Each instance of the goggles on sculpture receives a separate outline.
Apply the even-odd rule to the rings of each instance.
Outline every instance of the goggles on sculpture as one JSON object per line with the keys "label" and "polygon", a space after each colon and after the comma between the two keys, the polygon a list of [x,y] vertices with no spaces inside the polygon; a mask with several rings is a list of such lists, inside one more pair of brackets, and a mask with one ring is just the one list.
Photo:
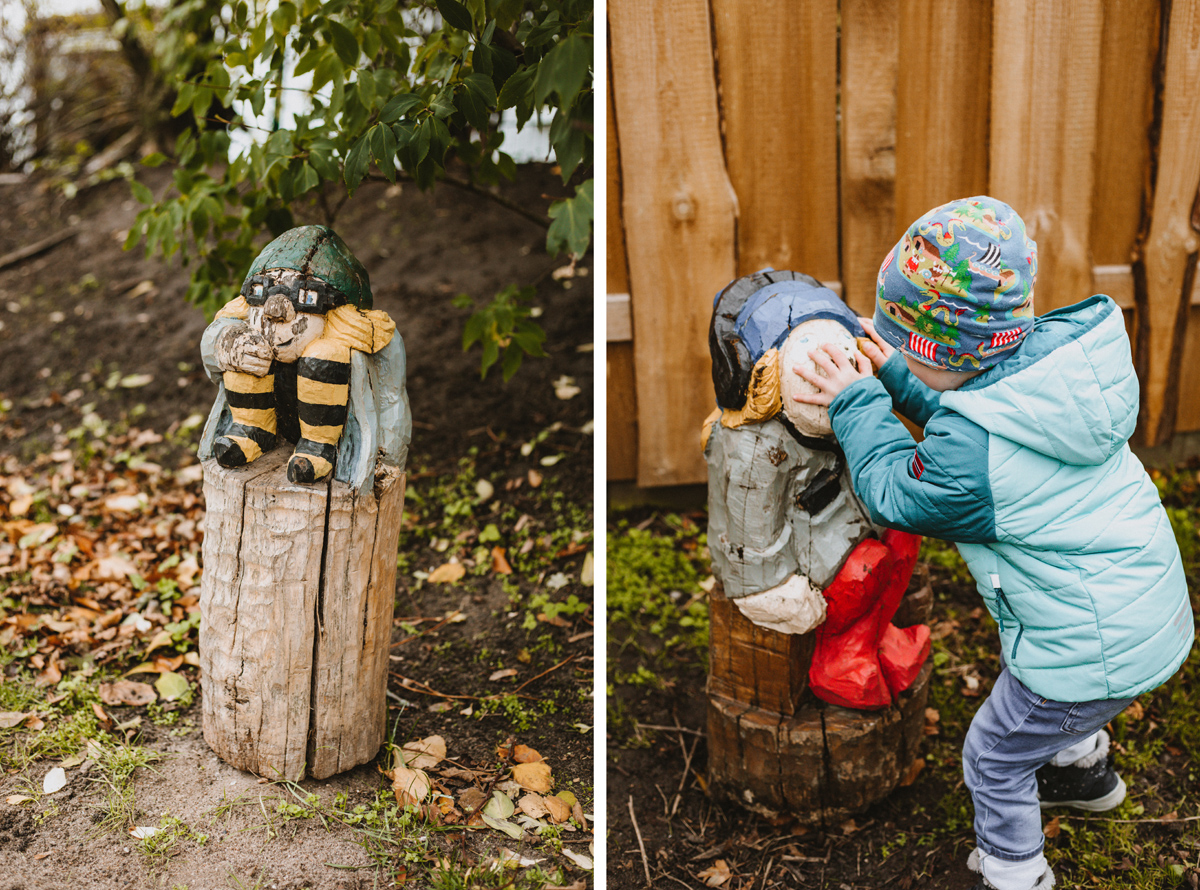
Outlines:
{"label": "goggles on sculpture", "polygon": [[256,275],[247,278],[244,283],[241,292],[251,306],[262,306],[271,295],[280,294],[287,296],[297,311],[324,314],[333,309],[348,302],[344,294],[321,279],[313,278],[299,278],[290,285],[276,284],[271,275]]}

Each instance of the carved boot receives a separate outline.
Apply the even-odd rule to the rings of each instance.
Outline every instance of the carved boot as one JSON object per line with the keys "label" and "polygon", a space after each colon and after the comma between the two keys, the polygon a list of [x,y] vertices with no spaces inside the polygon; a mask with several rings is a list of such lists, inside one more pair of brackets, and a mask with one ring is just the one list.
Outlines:
{"label": "carved boot", "polygon": [[297,385],[298,413],[301,437],[288,464],[288,477],[291,482],[306,483],[321,481],[332,472],[338,445],[346,419],[350,376],[350,348],[329,338],[312,342],[298,362]]}
{"label": "carved boot", "polygon": [[219,465],[229,468],[240,467],[252,462],[275,446],[277,429],[275,407],[274,378],[272,374],[261,377],[238,371],[224,371],[223,378],[233,422],[229,430],[214,442],[213,450]]}

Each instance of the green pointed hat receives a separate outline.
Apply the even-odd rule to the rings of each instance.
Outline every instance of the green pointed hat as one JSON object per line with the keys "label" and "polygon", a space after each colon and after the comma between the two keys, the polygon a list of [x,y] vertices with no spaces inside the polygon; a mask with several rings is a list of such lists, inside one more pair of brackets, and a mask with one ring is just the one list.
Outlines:
{"label": "green pointed hat", "polygon": [[322,225],[309,225],[290,229],[266,245],[255,260],[247,274],[247,278],[260,274],[266,270],[279,269],[295,270],[306,276],[317,278],[341,292],[349,303],[363,310],[371,309],[373,301],[368,272],[363,265],[357,260],[343,240],[331,229]]}

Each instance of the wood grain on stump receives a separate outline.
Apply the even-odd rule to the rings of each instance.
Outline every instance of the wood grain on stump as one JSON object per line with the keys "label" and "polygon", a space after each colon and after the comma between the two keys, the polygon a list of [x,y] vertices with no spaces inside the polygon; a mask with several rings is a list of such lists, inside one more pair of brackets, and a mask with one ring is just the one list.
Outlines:
{"label": "wood grain on stump", "polygon": [[374,491],[359,495],[339,481],[300,486],[285,478],[289,448],[279,448],[244,468],[225,469],[212,460],[204,462],[204,488],[207,505],[201,597],[200,655],[204,739],[222,759],[239,768],[272,778],[324,778],[373,759],[385,737],[387,668],[394,597],[397,546],[405,489],[405,474],[390,468],[377,472]]}
{"label": "wood grain on stump", "polygon": [[[893,790],[917,756],[924,731],[924,712],[932,667],[928,661],[913,684],[892,707],[877,711],[852,710],[827,704],[804,695],[816,634],[788,635],[754,626],[725,595],[718,583],[710,596],[710,668],[708,682],[708,792],[714,799],[734,802],[767,817],[791,815],[803,822],[834,824],[882,799]],[[905,624],[927,620],[932,597],[928,586],[906,596],[901,607]]]}

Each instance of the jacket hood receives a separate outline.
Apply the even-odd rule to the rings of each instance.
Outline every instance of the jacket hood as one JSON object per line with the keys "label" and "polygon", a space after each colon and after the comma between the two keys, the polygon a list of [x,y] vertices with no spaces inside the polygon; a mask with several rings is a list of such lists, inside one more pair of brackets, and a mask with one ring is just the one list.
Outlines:
{"label": "jacket hood", "polygon": [[1014,355],[959,388],[942,394],[939,404],[960,414],[991,433],[1071,465],[1099,465],[1123,447],[1134,431],[1139,408],[1139,389],[1122,314],[1110,297],[1099,295],[1074,305],[1036,317],[1033,328]]}

